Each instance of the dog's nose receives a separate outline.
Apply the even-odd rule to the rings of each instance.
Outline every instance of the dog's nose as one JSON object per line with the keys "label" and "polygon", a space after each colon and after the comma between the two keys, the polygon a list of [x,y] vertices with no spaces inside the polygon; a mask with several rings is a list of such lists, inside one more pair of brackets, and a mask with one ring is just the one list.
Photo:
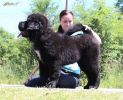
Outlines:
{"label": "dog's nose", "polygon": [[20,31],[24,31],[25,29],[25,22],[19,22],[19,23],[18,27]]}

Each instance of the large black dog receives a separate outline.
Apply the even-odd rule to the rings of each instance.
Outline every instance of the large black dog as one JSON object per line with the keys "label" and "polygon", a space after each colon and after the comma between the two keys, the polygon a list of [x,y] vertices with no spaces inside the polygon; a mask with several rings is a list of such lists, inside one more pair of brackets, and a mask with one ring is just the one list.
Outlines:
{"label": "large black dog", "polygon": [[46,87],[56,87],[60,74],[60,70],[62,66],[76,62],[78,63],[81,69],[87,76],[88,82],[86,86],[84,86],[85,89],[96,88],[98,88],[100,82],[99,67],[99,59],[100,45],[93,35],[92,32],[92,30],[84,25],[80,24],[73,26],[73,30],[68,31],[68,33],[74,33],[72,32],[79,30],[81,30],[86,34],[74,36],[63,35],[53,31],[53,30],[50,26],[48,20],[44,15],[37,13],[35,15],[35,13],[28,16],[27,21],[20,22],[18,26],[22,36],[27,38],[33,43],[34,49],[38,56],[39,60],[39,64],[40,74],[43,74],[48,76],[49,78]]}

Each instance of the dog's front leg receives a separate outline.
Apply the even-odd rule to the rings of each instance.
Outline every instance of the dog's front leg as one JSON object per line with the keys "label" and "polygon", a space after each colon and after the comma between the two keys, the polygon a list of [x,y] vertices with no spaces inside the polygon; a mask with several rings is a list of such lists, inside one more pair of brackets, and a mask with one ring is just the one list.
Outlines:
{"label": "dog's front leg", "polygon": [[51,68],[50,72],[51,70],[50,77],[49,76],[48,81],[46,85],[47,88],[56,88],[56,86],[58,82],[60,75],[60,67],[56,66],[56,67],[53,66],[52,68],[50,65],[50,70]]}
{"label": "dog's front leg", "polygon": [[56,88],[57,82],[58,84],[58,80],[52,80],[52,82],[49,78],[48,81],[48,83],[46,85],[47,88]]}

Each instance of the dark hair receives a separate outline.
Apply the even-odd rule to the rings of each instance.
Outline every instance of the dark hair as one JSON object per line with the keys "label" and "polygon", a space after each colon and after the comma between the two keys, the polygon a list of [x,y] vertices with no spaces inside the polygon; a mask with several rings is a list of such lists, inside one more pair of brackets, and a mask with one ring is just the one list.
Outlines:
{"label": "dark hair", "polygon": [[58,31],[57,32],[61,33],[65,33],[64,32],[61,25],[58,26]]}
{"label": "dark hair", "polygon": [[74,16],[73,12],[67,10],[63,10],[63,12],[62,10],[59,16],[59,20],[61,20],[61,18],[65,15],[69,14],[69,13],[73,16]]}
{"label": "dark hair", "polygon": [[[69,13],[73,16],[74,16],[73,12],[67,10],[63,10],[63,12],[62,10],[59,16],[59,20],[61,21],[61,18],[65,15],[69,14]],[[61,25],[59,25],[58,30],[59,33],[64,33],[63,29],[62,29]]]}

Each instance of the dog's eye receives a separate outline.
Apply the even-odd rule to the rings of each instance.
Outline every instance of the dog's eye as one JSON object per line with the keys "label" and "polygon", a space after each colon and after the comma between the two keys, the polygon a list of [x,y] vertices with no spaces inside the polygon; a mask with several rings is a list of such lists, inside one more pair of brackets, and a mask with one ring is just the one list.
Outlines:
{"label": "dog's eye", "polygon": [[38,23],[38,21],[36,20],[33,22]]}
{"label": "dog's eye", "polygon": [[27,18],[27,21],[31,21],[31,19],[29,18]]}

